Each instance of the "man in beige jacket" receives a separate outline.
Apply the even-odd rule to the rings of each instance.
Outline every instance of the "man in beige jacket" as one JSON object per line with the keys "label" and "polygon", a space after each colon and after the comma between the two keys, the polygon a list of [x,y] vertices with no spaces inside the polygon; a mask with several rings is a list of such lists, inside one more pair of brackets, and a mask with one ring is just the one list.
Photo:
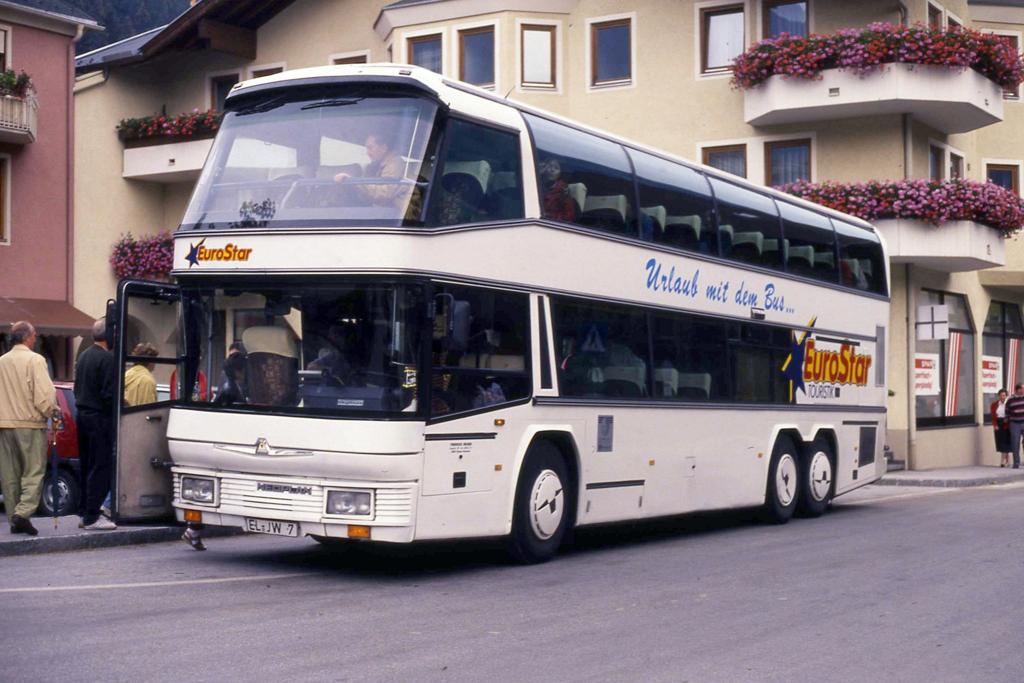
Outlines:
{"label": "man in beige jacket", "polygon": [[12,325],[10,335],[13,346],[0,360],[0,473],[6,514],[9,520],[11,533],[23,533],[34,536],[38,533],[29,520],[38,507],[45,470],[47,442],[46,436],[47,418],[59,419],[61,415],[56,399],[56,390],[49,376],[45,359],[32,350],[36,340],[36,331],[30,323],[20,320]]}

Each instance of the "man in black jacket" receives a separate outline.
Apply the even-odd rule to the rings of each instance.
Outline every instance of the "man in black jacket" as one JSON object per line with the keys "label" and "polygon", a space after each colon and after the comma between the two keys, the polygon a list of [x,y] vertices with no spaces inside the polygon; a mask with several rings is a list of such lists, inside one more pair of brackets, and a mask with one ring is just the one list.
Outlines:
{"label": "man in black jacket", "polygon": [[105,321],[101,319],[95,322],[92,329],[94,343],[79,356],[75,370],[74,392],[77,406],[77,427],[79,444],[81,489],[83,493],[79,511],[83,528],[91,530],[116,530],[116,525],[110,520],[101,516],[100,509],[110,490],[114,457],[113,448],[114,410],[117,381],[115,360],[107,343]]}
{"label": "man in black jacket", "polygon": [[1024,385],[1017,384],[1013,395],[1007,401],[1005,405],[1005,413],[1010,425],[1011,449],[1013,460],[1013,468],[1020,468],[1020,461],[1021,439],[1024,432]]}

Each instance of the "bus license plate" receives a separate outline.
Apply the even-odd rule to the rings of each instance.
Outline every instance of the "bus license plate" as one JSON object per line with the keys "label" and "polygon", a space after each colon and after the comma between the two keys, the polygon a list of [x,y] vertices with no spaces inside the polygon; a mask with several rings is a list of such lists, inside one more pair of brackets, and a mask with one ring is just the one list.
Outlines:
{"label": "bus license plate", "polygon": [[291,522],[269,520],[249,518],[244,518],[245,528],[246,532],[297,537],[299,532],[298,524]]}

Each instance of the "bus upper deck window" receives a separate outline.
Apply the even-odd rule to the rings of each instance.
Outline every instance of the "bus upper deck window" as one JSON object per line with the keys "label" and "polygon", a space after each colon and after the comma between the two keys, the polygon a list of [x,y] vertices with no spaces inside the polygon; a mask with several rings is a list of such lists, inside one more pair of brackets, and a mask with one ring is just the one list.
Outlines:
{"label": "bus upper deck window", "polygon": [[836,230],[841,284],[857,289],[886,295],[886,266],[883,252],[879,239],[872,231],[841,221],[833,219],[832,222]]}
{"label": "bus upper deck window", "polygon": [[779,216],[775,203],[770,197],[715,178],[710,178],[718,214],[718,235],[721,246],[721,255],[733,259],[778,269],[783,267],[786,244],[781,240]]}
{"label": "bus upper deck window", "polygon": [[688,250],[718,254],[717,235],[714,229],[713,216],[714,205],[707,179],[700,172],[677,163],[634,150],[628,150],[635,167],[640,191],[640,233],[642,238]]}

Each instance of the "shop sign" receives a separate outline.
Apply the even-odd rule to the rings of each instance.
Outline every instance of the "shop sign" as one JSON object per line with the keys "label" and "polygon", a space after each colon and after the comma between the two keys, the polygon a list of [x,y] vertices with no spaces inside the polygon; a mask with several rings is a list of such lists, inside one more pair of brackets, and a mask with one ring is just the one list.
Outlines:
{"label": "shop sign", "polygon": [[1002,385],[1003,369],[1003,360],[1001,356],[995,356],[983,355],[982,359],[981,374],[982,394],[997,394]]}
{"label": "shop sign", "polygon": [[935,396],[941,394],[940,373],[940,355],[931,353],[916,353],[914,357],[914,396]]}

